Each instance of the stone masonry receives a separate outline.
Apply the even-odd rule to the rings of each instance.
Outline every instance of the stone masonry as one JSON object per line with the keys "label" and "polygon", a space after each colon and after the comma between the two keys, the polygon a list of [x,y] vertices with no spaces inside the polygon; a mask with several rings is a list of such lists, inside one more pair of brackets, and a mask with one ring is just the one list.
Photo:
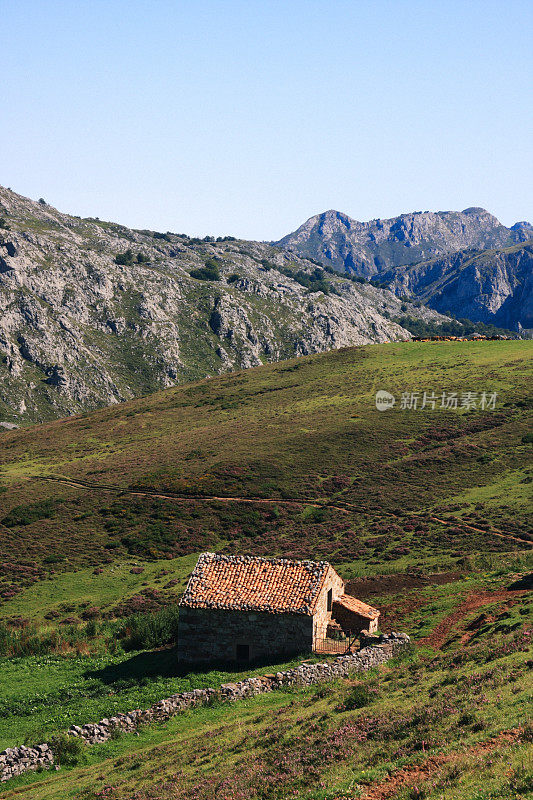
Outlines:
{"label": "stone masonry", "polygon": [[[279,672],[272,676],[251,677],[239,682],[225,684],[217,689],[212,688],[198,689],[173,695],[144,710],[135,710],[81,726],[72,726],[68,731],[69,735],[79,737],[88,745],[104,742],[111,738],[116,731],[125,732],[134,731],[141,725],[164,721],[186,709],[207,704],[215,700],[230,702],[294,685],[305,686],[347,677],[354,672],[365,671],[384,663],[402,651],[410,642],[409,635],[398,633],[367,638],[373,643],[356,653],[340,656],[322,663],[303,663],[292,669]],[[4,781],[30,770],[49,768],[54,764],[53,752],[48,742],[31,747],[21,746],[7,749],[0,754],[0,780]]]}

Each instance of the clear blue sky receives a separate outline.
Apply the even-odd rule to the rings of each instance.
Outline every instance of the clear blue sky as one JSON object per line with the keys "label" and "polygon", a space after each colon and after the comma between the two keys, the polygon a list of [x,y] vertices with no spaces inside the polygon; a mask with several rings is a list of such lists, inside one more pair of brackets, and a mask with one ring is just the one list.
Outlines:
{"label": "clear blue sky", "polygon": [[0,183],[36,199],[41,196],[63,211],[118,221],[128,225],[195,234],[227,234],[260,239],[279,238],[313,214],[333,207],[361,220],[394,216],[404,211],[461,209],[473,205],[486,207],[507,224],[533,217],[531,147],[532,143],[533,3],[523,0],[204,0],[0,0],[2,109],[0,131]]}

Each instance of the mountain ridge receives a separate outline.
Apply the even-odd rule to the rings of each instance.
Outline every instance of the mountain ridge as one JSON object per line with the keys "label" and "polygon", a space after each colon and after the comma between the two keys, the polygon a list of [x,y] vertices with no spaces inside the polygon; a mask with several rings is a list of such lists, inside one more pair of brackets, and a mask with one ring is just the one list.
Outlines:
{"label": "mountain ridge", "polygon": [[[359,285],[335,275],[324,276],[316,264],[267,244],[236,239],[232,237],[196,239],[180,234],[136,230],[94,218],[84,219],[61,213],[44,202],[35,202],[0,187],[0,419],[14,423],[41,421],[112,403],[206,376],[340,347],[409,338],[409,332],[391,320],[399,315],[401,303],[393,294],[368,285]],[[436,321],[445,319],[435,311],[409,306],[411,316]]]}
{"label": "mountain ridge", "polygon": [[[523,239],[524,231],[533,233],[533,226],[526,222],[518,222],[508,229],[491,213],[480,207],[470,207],[462,211],[414,212],[404,213],[389,219],[376,218],[363,223],[333,208],[312,216],[293,232],[274,243],[309,256],[320,257],[339,270],[353,271],[365,277],[371,277],[380,273],[387,267],[416,263],[431,257],[474,246],[478,249],[486,249],[490,246],[506,245]],[[346,229],[343,240],[339,224]]]}
{"label": "mountain ridge", "polygon": [[[527,242],[533,238],[533,226],[526,221],[517,222],[510,228],[505,227],[490,212],[478,207],[471,207],[459,212],[414,212],[385,220],[377,219],[362,223],[341,212],[330,210],[311,217],[295,231],[275,243],[303,257],[317,259],[339,271],[380,280],[398,294],[426,303],[439,311],[471,319],[475,322],[487,322],[519,330],[533,327],[533,291],[530,280],[533,264]],[[430,263],[436,273],[440,258],[442,271],[447,272],[459,252],[467,255],[485,253],[483,273],[461,271],[461,282],[468,281],[442,298],[432,295],[425,283],[411,279],[415,265],[420,265],[419,273],[424,271],[421,265]],[[518,266],[507,250],[523,245],[523,257]]]}

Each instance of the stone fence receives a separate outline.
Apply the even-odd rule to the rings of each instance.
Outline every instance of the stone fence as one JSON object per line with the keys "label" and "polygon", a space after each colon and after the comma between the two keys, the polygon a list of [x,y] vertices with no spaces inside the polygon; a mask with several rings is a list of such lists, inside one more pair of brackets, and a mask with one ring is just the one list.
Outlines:
{"label": "stone fence", "polygon": [[[292,686],[305,686],[346,677],[353,672],[365,671],[384,663],[399,653],[411,641],[406,634],[392,633],[387,635],[373,636],[362,639],[363,648],[356,653],[338,656],[328,661],[319,663],[304,662],[292,669],[258,677],[251,677],[235,683],[224,684],[217,689],[211,688],[198,689],[173,695],[144,710],[135,710],[81,726],[72,726],[68,731],[68,735],[80,738],[88,745],[104,742],[122,732],[135,731],[139,726],[155,722],[164,721],[186,709],[207,704],[216,700],[231,702],[244,698]],[[23,746],[5,749],[0,755],[0,782],[28,771],[52,767],[54,763],[54,755],[50,743],[44,743],[33,747]]]}

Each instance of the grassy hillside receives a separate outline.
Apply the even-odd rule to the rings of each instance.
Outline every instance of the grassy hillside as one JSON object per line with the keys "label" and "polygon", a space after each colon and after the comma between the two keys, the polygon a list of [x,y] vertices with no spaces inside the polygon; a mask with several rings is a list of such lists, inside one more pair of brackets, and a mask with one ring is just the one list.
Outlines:
{"label": "grassy hillside", "polygon": [[[36,800],[167,800],[171,798],[271,800],[292,797],[320,800],[347,798],[366,800],[475,800],[525,800],[533,790],[531,705],[528,652],[531,644],[531,594],[513,587],[513,564],[498,570],[437,585],[433,584],[377,598],[380,606],[403,610],[398,621],[418,643],[414,651],[382,668],[346,681],[265,695],[231,705],[219,704],[178,715],[165,724],[155,725],[86,750],[75,767],[63,765],[59,772],[28,775],[8,783],[1,794],[4,798]],[[12,706],[19,702],[18,732],[40,723],[81,721],[84,714],[98,715],[186,685],[214,685],[230,676],[215,673],[177,678],[172,650],[118,658],[104,669],[92,658],[63,659],[61,676],[52,660],[21,660],[10,665],[4,679]]]}
{"label": "grassy hillside", "polygon": [[[0,594],[7,599],[20,589],[60,572],[117,563],[179,557],[205,549],[328,559],[354,575],[391,569],[448,567],[475,554],[523,549],[528,540],[526,516],[531,480],[528,397],[528,365],[533,345],[527,341],[407,343],[346,349],[209,379],[88,414],[0,435],[0,488],[2,501],[0,555],[3,561]],[[387,389],[399,399],[402,392],[498,392],[495,410],[415,410],[376,411],[374,397],[377,389]]]}
{"label": "grassy hillside", "polygon": [[[236,674],[222,672],[179,674],[172,646],[162,648],[175,604],[200,549],[329,559],[349,582],[349,591],[381,608],[381,629],[407,631],[416,643],[416,653],[382,670],[338,685],[261,697],[235,705],[204,708],[89,750],[78,765],[52,774],[24,776],[3,787],[2,796],[69,800],[200,798],[346,798],[420,800],[526,797],[529,790],[528,663],[530,595],[515,582],[531,568],[531,539],[526,527],[532,481],[528,362],[533,344],[526,341],[394,344],[341,350],[209,379],[88,414],[0,435],[0,654],[0,747],[45,739],[54,731],[154,702],[184,688],[220,684]],[[494,410],[400,409],[401,392],[498,392]],[[375,410],[376,390],[387,389],[399,399],[392,411]]]}

